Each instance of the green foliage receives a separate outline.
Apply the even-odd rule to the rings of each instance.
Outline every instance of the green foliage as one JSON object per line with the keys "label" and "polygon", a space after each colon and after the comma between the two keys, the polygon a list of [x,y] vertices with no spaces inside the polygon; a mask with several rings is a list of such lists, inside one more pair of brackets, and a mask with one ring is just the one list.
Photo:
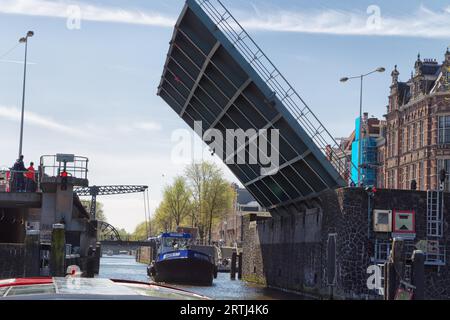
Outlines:
{"label": "green foliage", "polygon": [[147,239],[147,230],[146,223],[145,221],[137,225],[134,231],[131,235],[131,240],[141,241]]}
{"label": "green foliage", "polygon": [[[102,202],[96,201],[96,218],[97,220],[107,222],[107,219],[104,213],[104,207]],[[90,212],[91,202],[90,200],[80,200],[82,204],[86,209],[89,213]]]}
{"label": "green foliage", "polygon": [[122,228],[117,230],[122,241],[123,240],[131,240],[132,236],[132,235],[127,232],[124,228]]}
{"label": "green foliage", "polygon": [[160,210],[164,210],[164,214],[168,215],[170,217],[170,221],[173,221],[175,226],[180,226],[183,221],[192,211],[192,193],[190,189],[187,185],[186,181],[184,177],[176,177],[172,185],[165,188],[163,198],[163,204]]}

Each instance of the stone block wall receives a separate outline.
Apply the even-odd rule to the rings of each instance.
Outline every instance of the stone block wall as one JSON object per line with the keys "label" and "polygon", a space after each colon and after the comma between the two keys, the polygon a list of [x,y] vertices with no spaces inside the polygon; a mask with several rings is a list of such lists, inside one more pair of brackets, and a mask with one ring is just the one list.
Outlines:
{"label": "stone block wall", "polygon": [[136,261],[140,263],[149,264],[152,262],[153,258],[153,252],[151,247],[139,247],[136,251]]}
{"label": "stone block wall", "polygon": [[[336,234],[336,277],[333,293],[333,298],[376,299],[382,298],[376,292],[367,288],[367,267],[378,262],[374,261],[376,244],[380,242],[389,243],[391,234],[373,232],[372,212],[368,213],[368,196],[364,189],[356,188],[345,188],[327,191],[317,199],[272,212],[272,218],[264,220],[251,216],[245,216],[243,220],[243,278],[248,281],[256,282],[273,287],[305,293],[322,298],[330,298],[331,290],[327,283],[327,243],[329,234]],[[372,209],[405,210],[414,210],[416,217],[416,239],[405,241],[406,253],[409,257],[418,241],[427,239],[427,192],[399,190],[378,190],[370,204]],[[443,299],[450,299],[450,270],[448,260],[444,266],[426,265],[426,298]],[[444,195],[444,236],[439,240],[447,255],[450,247],[450,217],[448,207],[450,203],[450,193]]]}

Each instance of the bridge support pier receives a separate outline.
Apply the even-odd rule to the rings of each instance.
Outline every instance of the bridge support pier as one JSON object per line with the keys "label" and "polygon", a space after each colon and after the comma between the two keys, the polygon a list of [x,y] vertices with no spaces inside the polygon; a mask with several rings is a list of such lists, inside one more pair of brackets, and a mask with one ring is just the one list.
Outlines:
{"label": "bridge support pier", "polygon": [[25,277],[36,277],[40,275],[40,232],[37,230],[27,230],[25,240]]}

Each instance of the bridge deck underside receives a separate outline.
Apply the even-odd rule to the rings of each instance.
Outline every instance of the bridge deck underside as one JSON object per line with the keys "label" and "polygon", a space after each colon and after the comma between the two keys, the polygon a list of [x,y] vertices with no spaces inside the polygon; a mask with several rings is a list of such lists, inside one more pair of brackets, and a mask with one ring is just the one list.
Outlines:
{"label": "bridge deck underside", "polygon": [[[158,92],[162,99],[194,130],[194,121],[202,121],[202,134],[209,129],[218,129],[225,139],[227,129],[257,130],[268,129],[270,141],[270,129],[279,129],[279,147],[275,151],[279,153],[279,171],[272,175],[261,175],[261,168],[269,167],[249,152],[251,144],[247,139],[245,145],[245,164],[238,164],[237,154],[240,146],[229,146],[230,141],[223,141],[223,158],[229,168],[262,206],[271,209],[293,203],[316,195],[322,191],[342,185],[339,175],[311,139],[245,59],[234,49],[231,43],[215,25],[193,1],[188,1],[177,23],[171,43]],[[231,156],[225,152],[228,146],[235,151]],[[271,151],[271,140],[267,149]]]}

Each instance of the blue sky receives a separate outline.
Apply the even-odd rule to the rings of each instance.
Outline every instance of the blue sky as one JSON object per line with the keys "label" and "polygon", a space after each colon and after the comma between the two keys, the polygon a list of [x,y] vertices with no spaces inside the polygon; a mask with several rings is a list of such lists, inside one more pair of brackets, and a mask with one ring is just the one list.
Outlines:
{"label": "blue sky", "polygon": [[[184,4],[183,0],[147,1],[98,1],[0,0],[0,165],[12,165],[17,155],[19,123],[17,116],[21,102],[23,46],[18,46],[6,56],[2,57],[27,30],[35,30],[35,37],[30,39],[24,142],[24,153],[27,161],[38,161],[40,155],[67,152],[89,157],[91,168],[90,179],[92,184],[146,184],[150,186],[151,212],[161,199],[161,187],[183,171],[183,166],[174,164],[169,160],[173,144],[171,137],[173,130],[188,127],[156,94],[174,23]],[[279,0],[251,1],[223,0],[268,55],[290,81],[334,136],[348,136],[358,112],[359,82],[339,83],[340,77],[369,71],[380,66],[386,67],[387,73],[374,75],[365,82],[365,112],[380,117],[384,115],[392,67],[397,64],[403,80],[408,79],[418,52],[425,58],[435,58],[442,61],[445,48],[450,45],[450,4],[446,1],[307,1]],[[108,221],[131,232],[144,215],[142,195],[127,195],[100,199],[104,202]],[[78,5],[82,12],[81,29],[70,30],[66,26],[68,5]],[[368,28],[366,22],[374,11],[366,12],[374,4],[380,9],[381,23],[378,28]],[[225,166],[221,165],[230,181],[235,179]]]}

